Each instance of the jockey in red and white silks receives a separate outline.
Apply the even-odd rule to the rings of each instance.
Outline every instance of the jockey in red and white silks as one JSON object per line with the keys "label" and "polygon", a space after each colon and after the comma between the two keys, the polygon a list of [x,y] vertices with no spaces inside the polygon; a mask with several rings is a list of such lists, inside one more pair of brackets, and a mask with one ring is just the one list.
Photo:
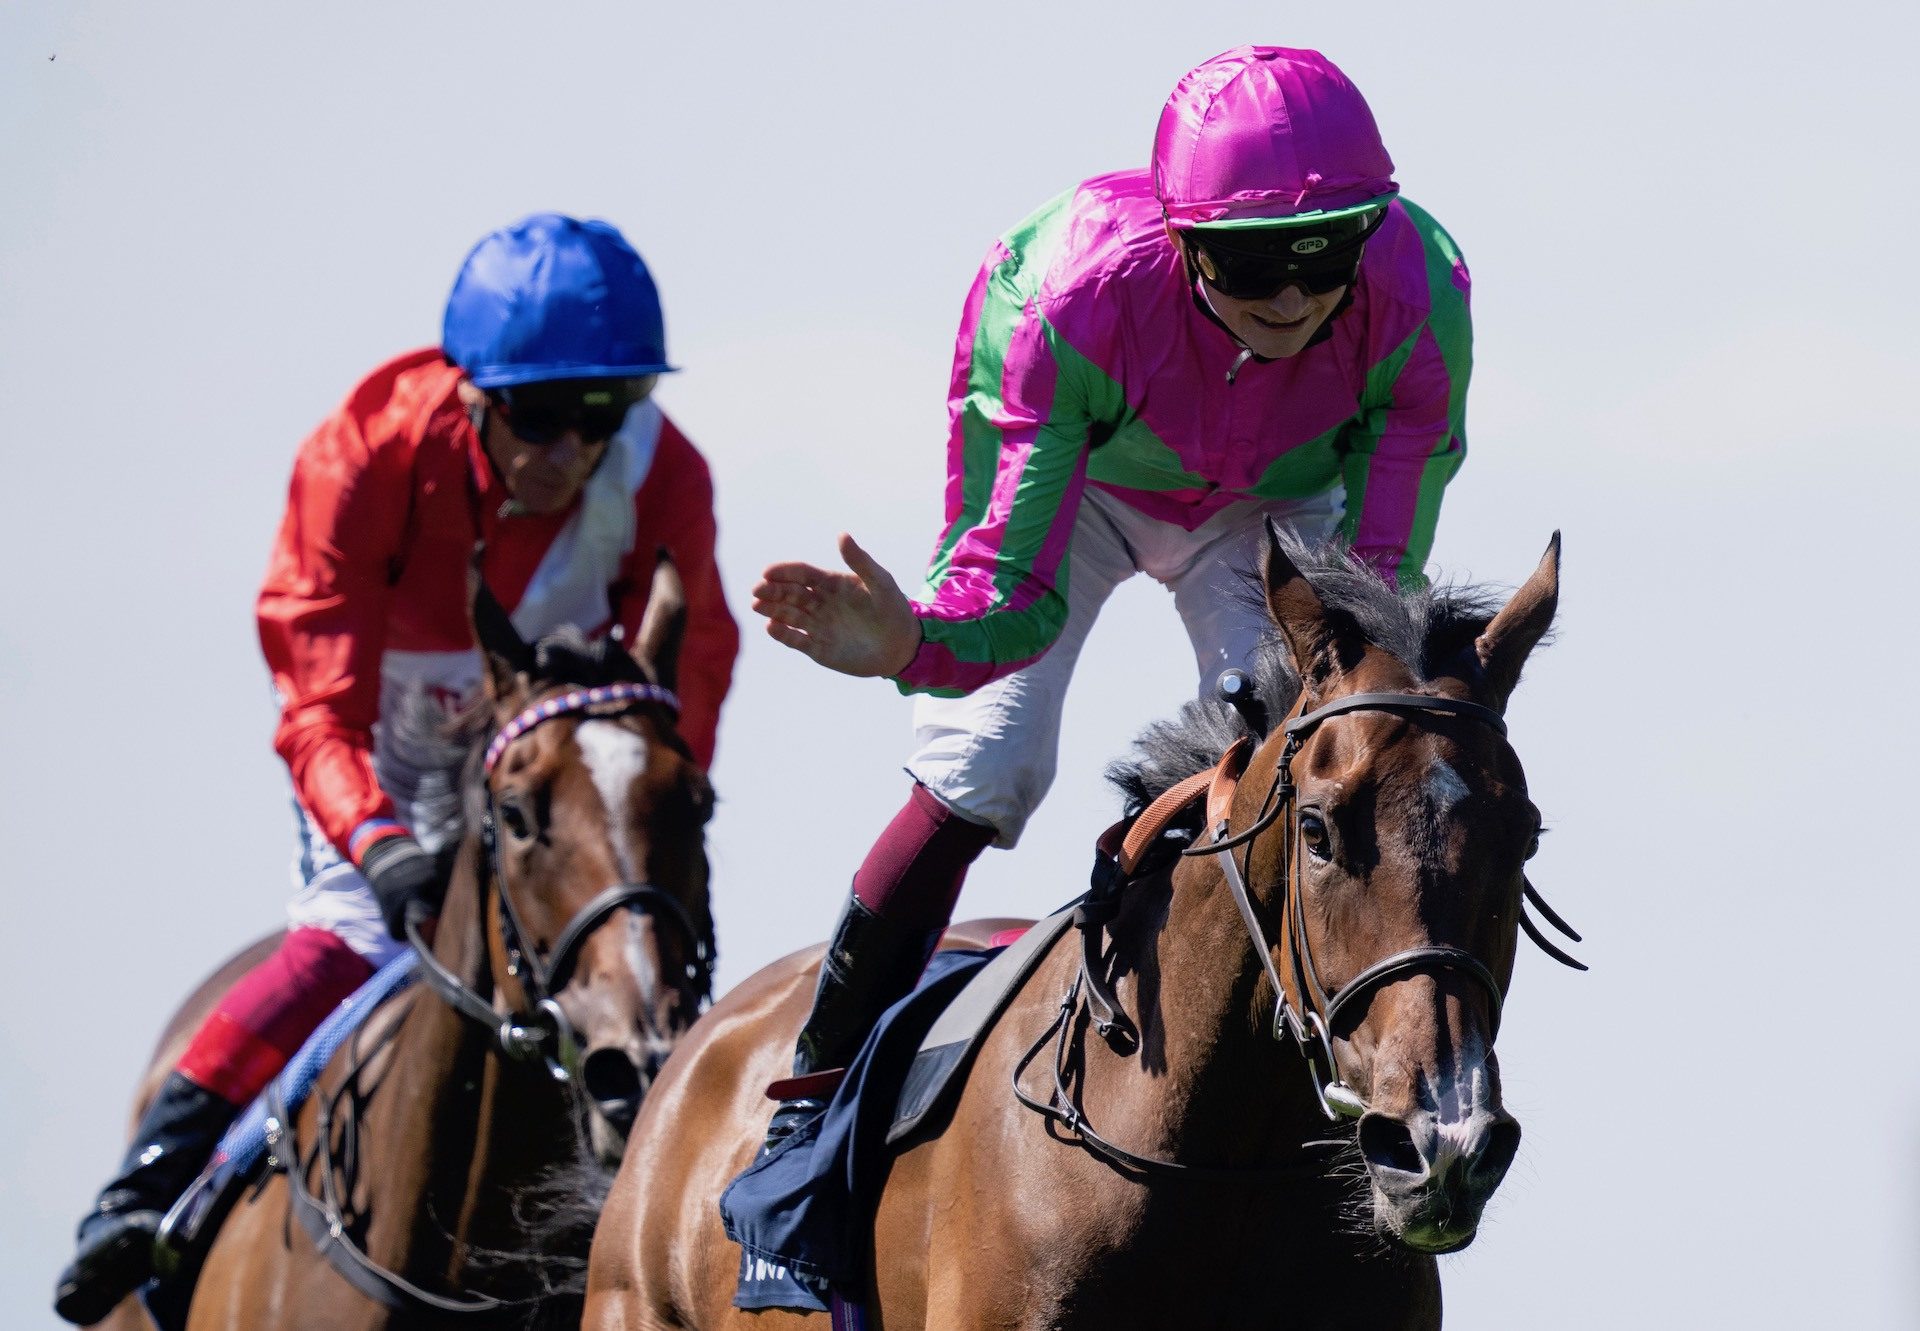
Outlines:
{"label": "jockey in red and white silks", "polygon": [[377,966],[397,948],[373,894],[354,866],[383,839],[411,832],[429,853],[440,851],[445,830],[415,816],[419,789],[444,790],[447,771],[420,769],[393,745],[395,716],[422,694],[450,712],[474,699],[482,670],[467,619],[466,570],[476,535],[485,541],[485,580],[529,642],[565,625],[598,637],[618,625],[630,639],[644,613],[658,548],[667,548],[686,585],[688,620],[681,658],[682,730],[700,764],[708,765],[739,639],[715,568],[712,487],[705,461],[650,397],[633,405],[573,505],[552,514],[521,513],[483,451],[470,409],[456,391],[464,375],[436,349],[403,356],[373,372],[299,449],[284,517],[257,608],[261,641],[283,707],[275,745],[288,765],[303,818],[297,892],[289,924],[330,929]]}
{"label": "jockey in red and white silks", "polygon": [[475,700],[482,671],[469,624],[468,570],[476,542],[484,542],[483,578],[529,642],[566,626],[591,637],[639,629],[660,549],[670,554],[685,584],[687,616],[679,666],[682,732],[700,764],[709,765],[739,639],[715,569],[712,483],[704,460],[650,397],[668,364],[658,295],[642,259],[609,224],[546,213],[488,235],[467,257],[448,300],[441,347],[403,355],[372,372],[298,449],[284,515],[257,606],[261,642],[283,708],[275,742],[292,775],[301,831],[297,894],[281,945],[220,998],[141,1117],[125,1160],[80,1224],[76,1257],[57,1281],[55,1312],[75,1324],[94,1324],[151,1273],[153,1238],[162,1216],[210,1156],[229,1120],[275,1075],[330,1010],[399,949],[408,911],[436,907],[445,884],[462,754],[440,741],[433,721]]}

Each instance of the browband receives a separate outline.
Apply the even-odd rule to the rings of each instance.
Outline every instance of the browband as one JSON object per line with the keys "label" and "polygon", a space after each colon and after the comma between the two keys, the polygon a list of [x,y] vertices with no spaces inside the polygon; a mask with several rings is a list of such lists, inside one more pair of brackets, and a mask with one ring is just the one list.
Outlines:
{"label": "browband", "polygon": [[484,769],[489,775],[506,748],[514,741],[541,723],[562,715],[592,710],[612,704],[657,704],[670,709],[677,715],[680,709],[678,698],[672,691],[651,683],[617,682],[612,684],[570,691],[553,697],[524,710],[503,727],[488,746],[484,758]]}

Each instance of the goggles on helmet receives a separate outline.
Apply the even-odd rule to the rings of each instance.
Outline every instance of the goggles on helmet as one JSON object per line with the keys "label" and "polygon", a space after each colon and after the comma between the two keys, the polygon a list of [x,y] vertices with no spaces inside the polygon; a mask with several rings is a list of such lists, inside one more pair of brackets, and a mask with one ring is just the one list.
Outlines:
{"label": "goggles on helmet", "polygon": [[523,442],[539,447],[551,446],[570,432],[576,432],[585,444],[602,443],[618,431],[631,407],[651,394],[658,376],[649,375],[624,379],[581,379],[545,381],[488,390],[488,400],[512,433]]}
{"label": "goggles on helmet", "polygon": [[1366,242],[1387,217],[1385,207],[1318,223],[1300,222],[1287,225],[1198,226],[1182,232],[1196,268],[1209,285],[1231,299],[1268,300],[1294,284],[1318,296],[1355,281]]}

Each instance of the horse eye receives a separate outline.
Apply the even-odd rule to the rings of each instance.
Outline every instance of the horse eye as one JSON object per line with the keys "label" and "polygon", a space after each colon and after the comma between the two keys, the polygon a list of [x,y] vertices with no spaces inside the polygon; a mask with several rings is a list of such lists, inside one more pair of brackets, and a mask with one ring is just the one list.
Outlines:
{"label": "horse eye", "polygon": [[1541,836],[1546,829],[1538,826],[1530,837],[1523,856],[1523,860],[1531,860],[1537,853],[1539,849]]}
{"label": "horse eye", "polygon": [[1324,820],[1316,814],[1304,812],[1299,817],[1300,834],[1309,851],[1316,859],[1325,860],[1330,859],[1330,839]]}

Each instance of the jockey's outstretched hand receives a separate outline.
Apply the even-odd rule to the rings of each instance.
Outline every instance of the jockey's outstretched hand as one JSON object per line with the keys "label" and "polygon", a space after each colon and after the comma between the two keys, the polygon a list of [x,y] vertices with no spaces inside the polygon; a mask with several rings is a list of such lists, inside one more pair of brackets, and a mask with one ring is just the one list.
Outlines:
{"label": "jockey's outstretched hand", "polygon": [[769,565],[753,590],[752,610],[766,617],[768,635],[831,669],[859,677],[895,676],[909,665],[922,643],[919,621],[894,578],[845,532],[838,536],[838,550],[851,572],[829,571],[800,561]]}

